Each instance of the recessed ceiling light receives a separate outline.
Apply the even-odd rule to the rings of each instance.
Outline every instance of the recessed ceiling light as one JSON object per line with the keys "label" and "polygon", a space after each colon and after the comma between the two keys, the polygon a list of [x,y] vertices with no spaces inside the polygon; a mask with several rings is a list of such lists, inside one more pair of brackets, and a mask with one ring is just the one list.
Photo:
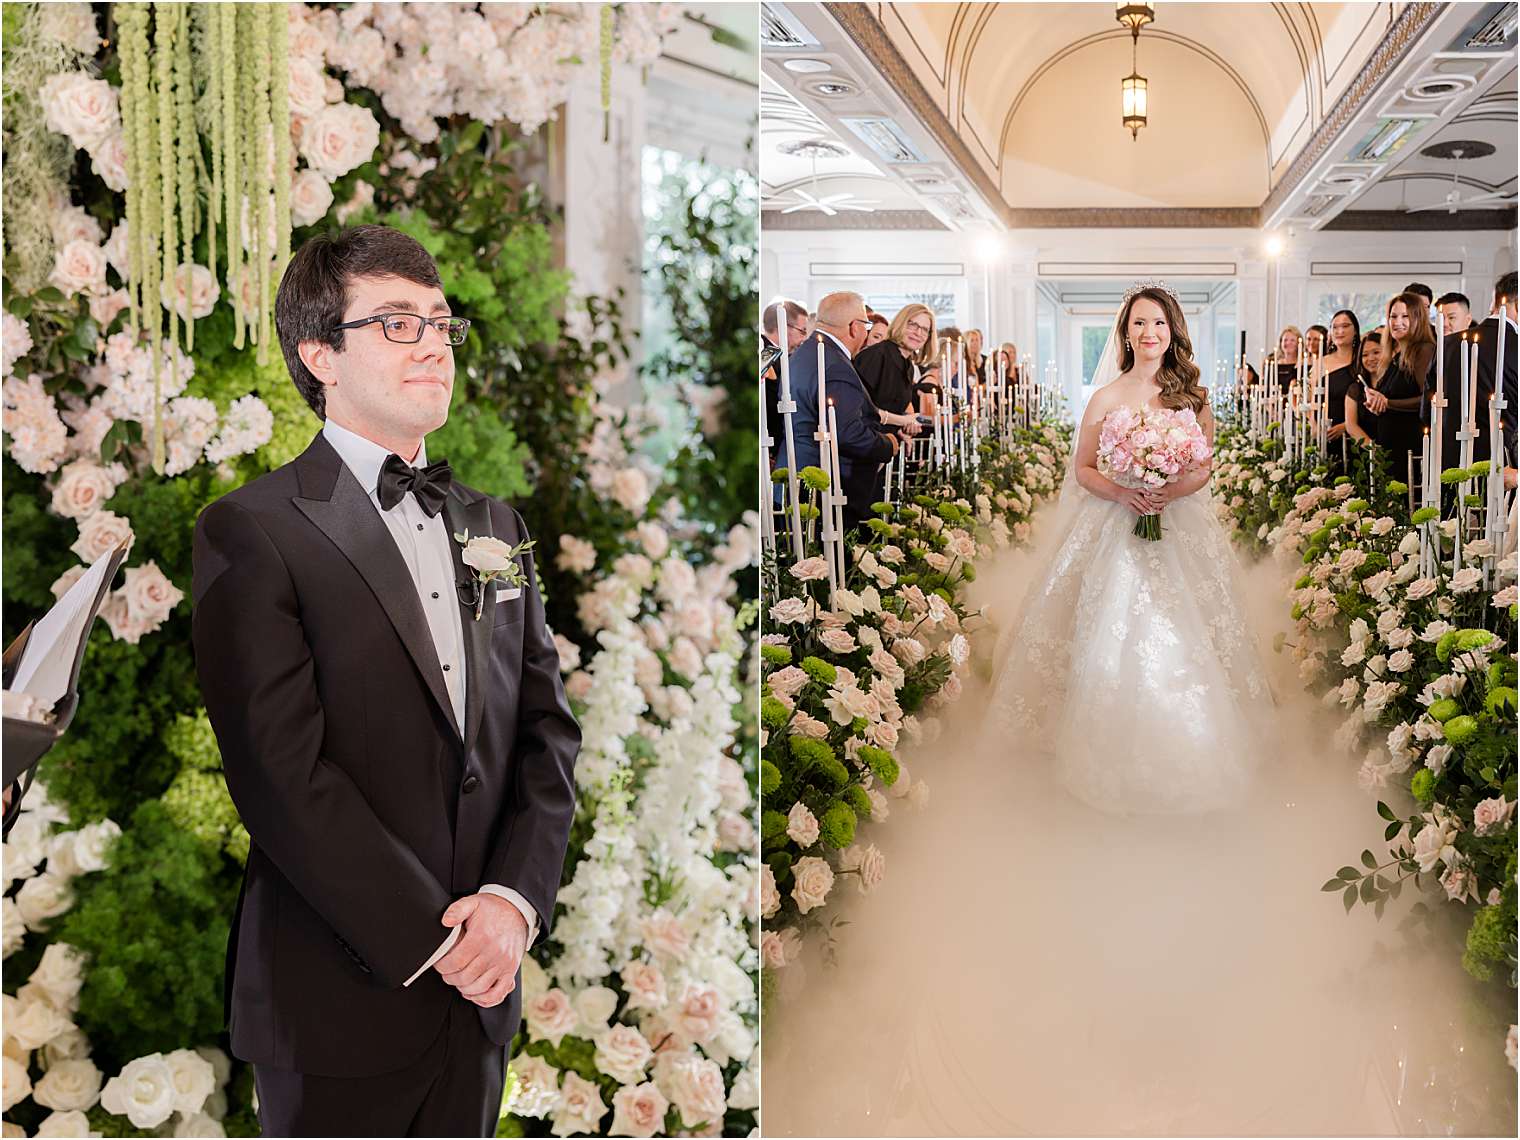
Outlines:
{"label": "recessed ceiling light", "polygon": [[806,74],[828,72],[832,70],[832,66],[827,61],[807,58],[795,58],[783,61],[782,66],[789,71]]}
{"label": "recessed ceiling light", "polygon": [[849,157],[851,153],[846,147],[829,140],[815,138],[788,141],[780,144],[776,148],[778,152],[786,155],[814,159],[822,158],[833,159]]}
{"label": "recessed ceiling light", "polygon": [[818,95],[833,98],[843,97],[858,94],[858,89],[851,84],[837,79],[831,79],[822,81],[816,81],[809,85],[808,89]]}

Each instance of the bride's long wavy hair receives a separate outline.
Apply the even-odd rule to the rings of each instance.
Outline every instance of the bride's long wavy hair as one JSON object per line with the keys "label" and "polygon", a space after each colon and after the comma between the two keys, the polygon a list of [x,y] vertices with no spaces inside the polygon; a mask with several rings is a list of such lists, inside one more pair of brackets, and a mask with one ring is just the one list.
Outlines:
{"label": "bride's long wavy hair", "polygon": [[1116,333],[1119,355],[1120,373],[1126,372],[1134,366],[1135,355],[1128,341],[1127,328],[1133,306],[1141,298],[1149,299],[1162,307],[1169,328],[1170,340],[1155,378],[1161,389],[1159,400],[1161,406],[1172,409],[1190,408],[1196,415],[1208,402],[1207,391],[1198,383],[1202,372],[1192,359],[1192,347],[1184,316],[1178,303],[1168,292],[1153,288],[1143,288],[1130,298],[1119,315]]}

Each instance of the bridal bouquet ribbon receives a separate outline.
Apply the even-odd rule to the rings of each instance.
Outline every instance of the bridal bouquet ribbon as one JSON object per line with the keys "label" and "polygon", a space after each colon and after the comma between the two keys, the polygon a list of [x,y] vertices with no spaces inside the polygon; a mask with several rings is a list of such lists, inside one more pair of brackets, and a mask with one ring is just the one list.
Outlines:
{"label": "bridal bouquet ribbon", "polygon": [[[1107,477],[1128,486],[1160,487],[1175,481],[1188,469],[1210,457],[1212,450],[1192,409],[1141,409],[1121,407],[1110,412],[1102,422],[1098,447],[1098,469]],[[1138,518],[1133,534],[1154,542],[1162,537],[1160,514],[1146,514]]]}

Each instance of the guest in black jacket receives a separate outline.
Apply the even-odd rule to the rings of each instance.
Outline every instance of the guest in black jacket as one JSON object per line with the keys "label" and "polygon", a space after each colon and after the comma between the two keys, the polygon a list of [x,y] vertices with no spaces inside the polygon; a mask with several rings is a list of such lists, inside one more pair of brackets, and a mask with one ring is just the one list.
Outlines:
{"label": "guest in black jacket", "polygon": [[856,526],[869,517],[880,467],[897,453],[897,437],[886,433],[879,416],[851,362],[865,340],[870,324],[861,295],[844,291],[823,297],[819,304],[814,340],[804,343],[791,357],[790,378],[798,410],[793,421],[798,468],[811,465],[827,469],[814,436],[820,420],[817,341],[823,342],[825,399],[833,403],[837,423],[841,488],[846,498],[843,514],[846,526]]}
{"label": "guest in black jacket", "polygon": [[889,426],[905,428],[910,435],[917,433],[917,385],[920,379],[920,369],[933,361],[938,350],[932,311],[925,305],[914,303],[901,309],[889,325],[887,339],[863,349],[854,361],[855,368],[883,423]]}
{"label": "guest in black jacket", "polygon": [[793,352],[806,336],[808,315],[802,306],[790,300],[779,302],[784,311],[786,324],[785,350],[781,349],[780,331],[777,324],[777,304],[764,308],[762,319],[762,362],[766,365],[762,371],[763,391],[767,429],[772,443],[770,451],[770,466],[776,467],[777,457],[783,448],[784,429],[782,414],[778,409],[780,398],[779,364],[777,358],[780,351]]}
{"label": "guest in black jacket", "polygon": [[[1505,339],[1502,389],[1505,406],[1501,411],[1501,430],[1504,446],[1503,465],[1514,468],[1516,460],[1517,356],[1520,352],[1517,342],[1517,274],[1510,271],[1495,283],[1493,313],[1471,332],[1477,337],[1478,405],[1476,411],[1482,454],[1475,448],[1475,458],[1484,459],[1490,456],[1488,441],[1489,401],[1495,389],[1498,338],[1502,326]],[[1450,377],[1451,368],[1448,362],[1447,370]]]}
{"label": "guest in black jacket", "polygon": [[1469,328],[1472,323],[1471,305],[1469,299],[1463,294],[1456,292],[1450,292],[1441,296],[1436,305],[1443,323],[1443,336],[1453,337]]}

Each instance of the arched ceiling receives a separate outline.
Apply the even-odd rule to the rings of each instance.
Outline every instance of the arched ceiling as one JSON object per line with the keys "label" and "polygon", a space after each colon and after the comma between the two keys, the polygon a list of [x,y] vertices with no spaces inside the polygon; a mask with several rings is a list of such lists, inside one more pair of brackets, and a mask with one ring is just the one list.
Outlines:
{"label": "arched ceiling", "polygon": [[[762,174],[773,168],[770,112],[784,99],[793,118],[777,127],[802,132],[798,111],[852,154],[835,168],[819,162],[819,181],[882,177],[947,224],[1058,225],[1327,225],[1352,207],[1371,217],[1440,205],[1456,179],[1463,198],[1516,188],[1513,3],[1195,3],[1161,0],[1136,44],[1116,20],[1113,3],[767,3],[762,4]],[[1121,122],[1120,80],[1134,67],[1150,81],[1149,121],[1135,140]],[[1423,154],[1434,144],[1474,139],[1493,148],[1482,160],[1457,162]],[[1368,158],[1369,134],[1402,122],[1408,137]],[[1502,224],[1492,197],[1455,219],[1477,226]],[[863,135],[861,122],[886,123],[910,154],[892,157],[893,143]],[[882,183],[875,188],[892,209],[908,206]]]}

